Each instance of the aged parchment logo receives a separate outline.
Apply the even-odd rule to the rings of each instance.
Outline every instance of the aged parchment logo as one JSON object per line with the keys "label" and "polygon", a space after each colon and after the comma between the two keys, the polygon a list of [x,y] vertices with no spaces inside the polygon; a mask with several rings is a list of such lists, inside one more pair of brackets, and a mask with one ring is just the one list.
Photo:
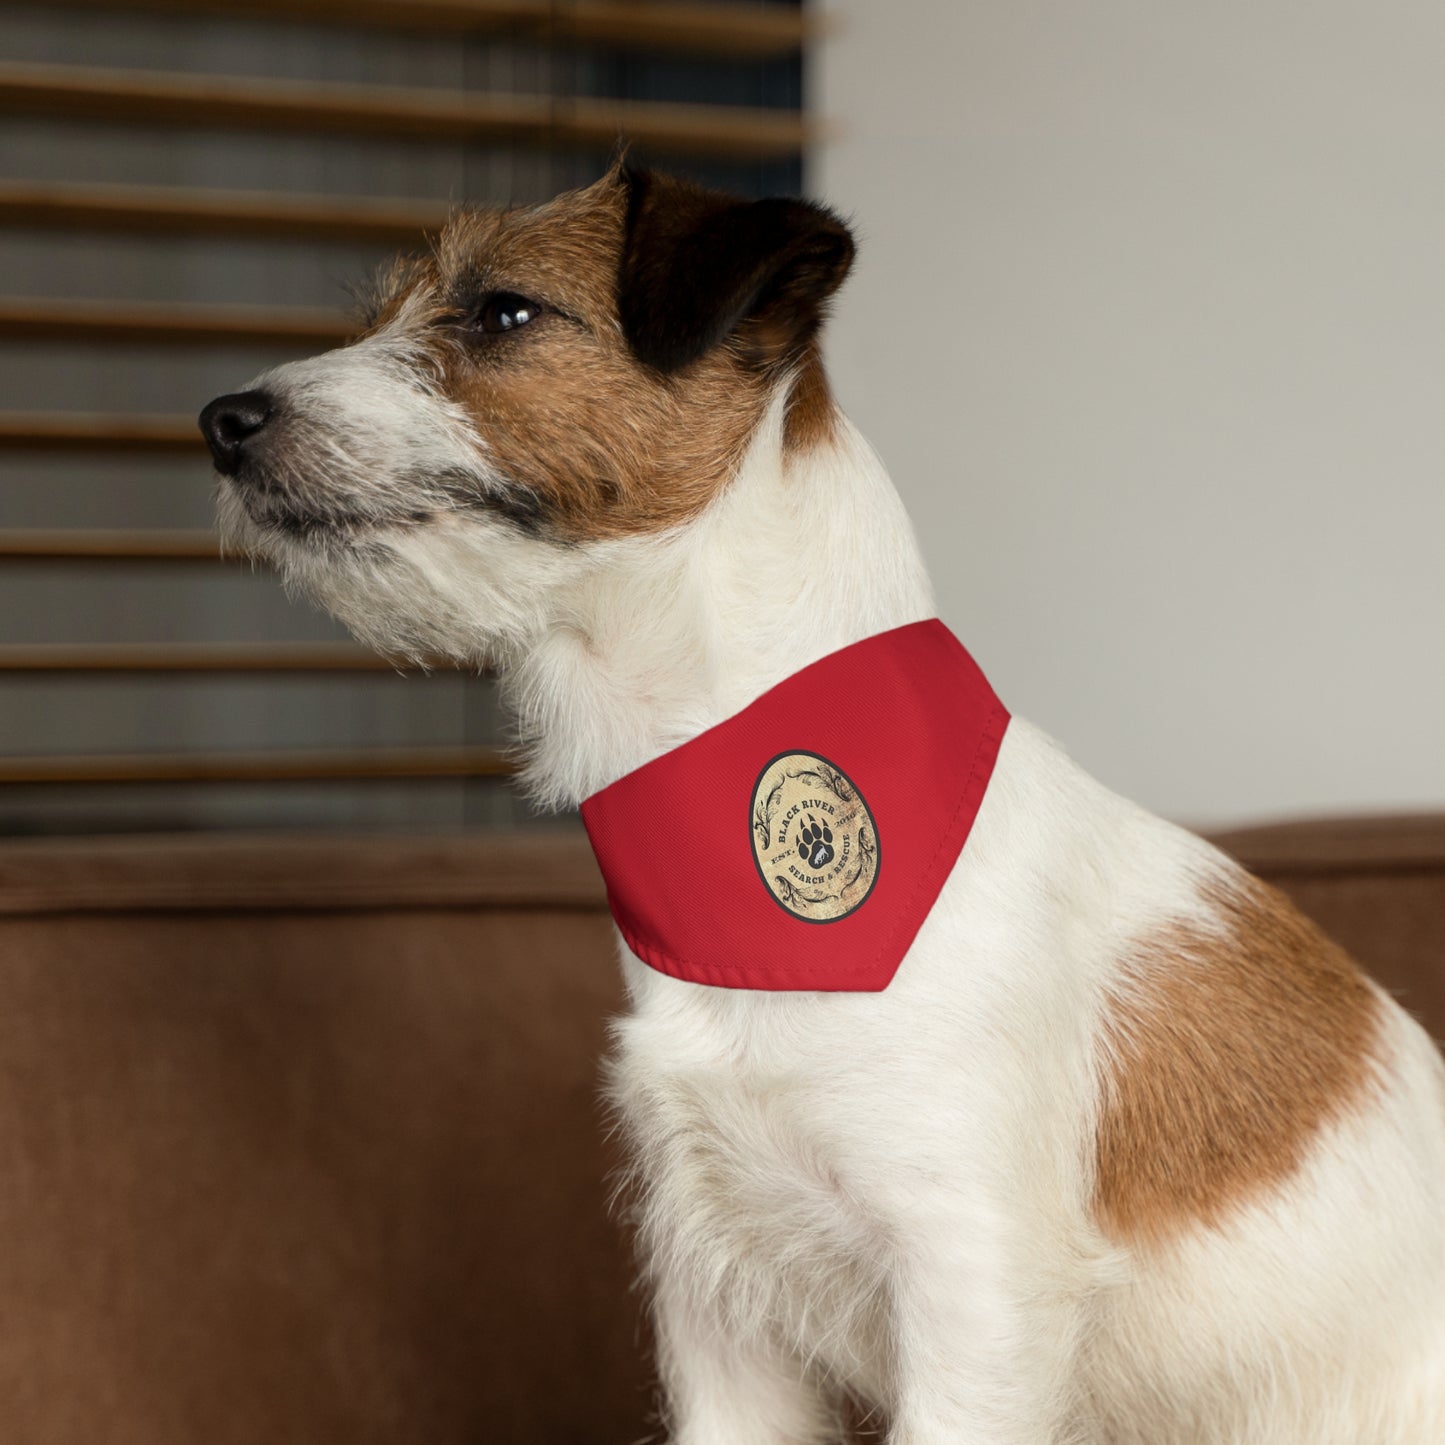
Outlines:
{"label": "aged parchment logo", "polygon": [[839,920],[858,908],[867,898],[879,871],[879,846],[875,822],[863,798],[847,776],[828,760],[810,752],[792,752],[774,757],[761,771],[752,796],[752,823],[754,854],[760,877],[776,901],[790,914],[806,921],[824,923]]}

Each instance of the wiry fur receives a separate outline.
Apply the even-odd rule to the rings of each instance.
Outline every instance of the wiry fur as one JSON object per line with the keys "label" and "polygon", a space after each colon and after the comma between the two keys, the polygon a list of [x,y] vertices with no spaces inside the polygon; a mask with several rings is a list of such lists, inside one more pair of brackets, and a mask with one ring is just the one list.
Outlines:
{"label": "wiry fur", "polygon": [[[1306,1005],[1263,1032],[1263,1059],[1310,1051],[1311,1069],[1190,1068],[1187,1059],[1250,1059],[1220,1039],[1210,989],[1224,984],[1212,948],[1239,949],[1236,995],[1258,968],[1296,1002],[1309,970],[1278,950],[1254,955],[1237,928],[1250,883],[1210,846],[1107,793],[1026,722],[1013,721],[969,843],[892,985],[881,994],[778,994],[709,989],[663,976],[622,953],[632,1009],[617,1025],[611,1090],[636,1158],[645,1267],[654,1295],[669,1427],[676,1445],[806,1445],[835,1439],[845,1394],[878,1411],[894,1445],[1420,1445],[1445,1439],[1445,1105],[1441,1063],[1420,1029],[1378,991],[1345,989],[1326,1038]],[[567,806],[737,710],[776,682],[848,642],[932,615],[935,604],[907,521],[879,461],[841,417],[790,442],[788,402],[803,357],[763,379],[746,448],[697,509],[668,526],[624,509],[588,537],[529,527],[484,502],[521,484],[496,462],[485,424],[409,330],[405,299],[366,342],[264,378],[298,427],[280,462],[285,495],[307,502],[316,525],[284,526],[241,484],[222,487],[225,525],[382,649],[497,662],[524,741],[529,786],[547,803]],[[1170,1101],[1181,1089],[1244,1090],[1227,1108],[1195,1110],[1193,1194],[1137,1165],[1171,1149]],[[1242,1108],[1276,1109],[1268,1080],[1304,1080],[1270,1129],[1229,1136]],[[1146,1041],[1160,1037],[1185,1083],[1159,1092]],[[1210,1195],[1210,1151],[1231,1151],[1228,1197]],[[709,361],[755,389],[761,375],[727,354]],[[577,345],[620,345],[599,320]],[[1101,1178],[1107,1109],[1117,1131]],[[1250,1010],[1235,1008],[1229,1027],[1249,1032]]]}

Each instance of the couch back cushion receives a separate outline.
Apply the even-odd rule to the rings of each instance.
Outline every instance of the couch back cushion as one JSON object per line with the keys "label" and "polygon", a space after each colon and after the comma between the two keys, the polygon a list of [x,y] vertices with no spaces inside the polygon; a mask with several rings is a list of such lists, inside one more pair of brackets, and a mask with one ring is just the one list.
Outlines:
{"label": "couch back cushion", "polygon": [[619,1007],[619,977],[596,871],[571,840],[556,847],[392,842],[320,843],[256,840],[11,845],[0,851],[0,1282],[0,1437],[18,1442],[207,1445],[634,1441],[644,1434],[652,1399],[628,1252],[606,1206],[611,1170],[597,1088],[607,1017]]}

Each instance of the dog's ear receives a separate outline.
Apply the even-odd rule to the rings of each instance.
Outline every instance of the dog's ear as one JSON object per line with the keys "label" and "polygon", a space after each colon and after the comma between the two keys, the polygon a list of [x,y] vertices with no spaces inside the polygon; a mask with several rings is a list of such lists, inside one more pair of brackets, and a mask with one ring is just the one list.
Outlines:
{"label": "dog's ear", "polygon": [[780,198],[748,202],[625,165],[618,175],[627,192],[627,210],[618,284],[619,315],[625,337],[639,360],[663,373],[677,372],[735,334],[747,359],[760,366],[787,362],[800,354],[823,320],[827,301],[847,274],[856,248],[847,226],[828,209],[802,201]]}

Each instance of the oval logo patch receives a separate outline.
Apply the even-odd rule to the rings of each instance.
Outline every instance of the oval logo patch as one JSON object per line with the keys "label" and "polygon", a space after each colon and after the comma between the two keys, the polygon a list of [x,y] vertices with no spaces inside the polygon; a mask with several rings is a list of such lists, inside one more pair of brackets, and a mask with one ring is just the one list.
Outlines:
{"label": "oval logo patch", "polygon": [[879,872],[879,844],[875,822],[861,794],[842,771],[822,757],[808,752],[791,752],[774,757],[760,772],[752,798],[753,855],[762,881],[779,905],[800,920],[822,923],[836,921],[855,911],[867,899]]}

